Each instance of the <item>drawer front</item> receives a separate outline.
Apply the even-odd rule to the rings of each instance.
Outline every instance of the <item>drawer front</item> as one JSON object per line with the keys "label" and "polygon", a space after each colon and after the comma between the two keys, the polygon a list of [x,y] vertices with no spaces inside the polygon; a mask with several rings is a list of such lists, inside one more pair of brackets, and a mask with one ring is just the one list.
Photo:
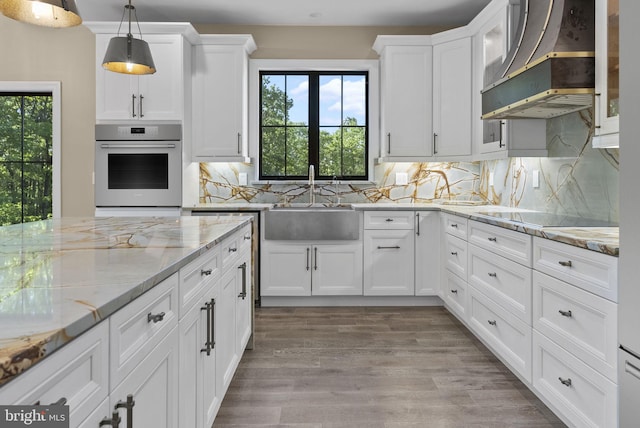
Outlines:
{"label": "drawer front", "polygon": [[251,226],[247,225],[227,239],[223,240],[222,244],[220,248],[222,264],[222,271],[225,272],[231,268],[235,268],[236,262],[244,251],[251,248]]}
{"label": "drawer front", "polygon": [[461,239],[451,235],[445,235],[444,251],[445,251],[444,257],[447,270],[454,273],[460,277],[465,281],[467,280],[467,242]]}
{"label": "drawer front", "polygon": [[443,225],[443,230],[447,233],[458,237],[465,240],[467,239],[467,234],[468,220],[465,218],[450,214],[443,213],[442,217]]}
{"label": "drawer front", "polygon": [[558,242],[536,237],[534,241],[534,252],[533,257],[535,269],[567,282],[585,290],[617,303],[618,293],[618,275],[617,270],[618,258],[588,250],[575,247]]}
{"label": "drawer front", "polygon": [[107,359],[109,344],[109,324],[106,320],[99,324],[45,359],[21,375],[18,380],[13,381],[0,389],[0,404],[12,404],[31,405],[39,402],[45,406],[64,398],[69,408],[70,426],[74,427],[87,418],[96,407],[107,397],[109,389],[109,367]]}
{"label": "drawer front", "polygon": [[404,230],[414,230],[414,211],[366,211],[364,214],[364,229],[378,229],[395,230],[399,229]]}
{"label": "drawer front", "polygon": [[617,304],[577,288],[567,283],[538,272],[534,272],[533,279],[533,320],[534,328],[563,347],[614,382],[617,382]]}
{"label": "drawer front", "polygon": [[479,246],[520,264],[531,267],[532,241],[532,237],[526,234],[475,221],[470,221],[468,228],[468,241]]}
{"label": "drawer front", "polygon": [[467,283],[459,277],[448,270],[445,274],[445,282],[443,286],[443,290],[444,300],[447,305],[454,313],[459,318],[464,321],[466,321],[467,304]]}
{"label": "drawer front", "polygon": [[531,382],[531,327],[510,313],[499,306],[470,285],[469,290],[469,324],[478,336],[484,340],[493,350],[500,357],[509,364],[511,368],[523,377],[527,381]]}
{"label": "drawer front", "polygon": [[115,388],[177,324],[178,318],[178,274],[176,273],[133,301],[110,317],[110,389]]}
{"label": "drawer front", "polygon": [[533,338],[534,355],[533,382],[534,388],[571,422],[578,427],[617,427],[617,388],[615,384],[538,332],[534,331]]}
{"label": "drawer front", "polygon": [[221,269],[219,257],[219,249],[214,247],[181,269],[179,273],[179,291],[180,313],[181,318],[195,305],[199,303],[202,294],[206,287],[211,284],[219,278]]}
{"label": "drawer front", "polygon": [[470,244],[469,248],[468,269],[468,282],[504,308],[508,310],[524,322],[531,326],[531,300],[532,269],[504,258],[486,250]]}

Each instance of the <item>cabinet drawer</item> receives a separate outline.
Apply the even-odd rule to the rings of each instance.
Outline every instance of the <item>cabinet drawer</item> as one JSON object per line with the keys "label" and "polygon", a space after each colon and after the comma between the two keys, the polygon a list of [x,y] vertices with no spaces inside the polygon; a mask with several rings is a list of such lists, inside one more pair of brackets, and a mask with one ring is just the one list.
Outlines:
{"label": "cabinet drawer", "polygon": [[618,258],[542,238],[536,237],[534,241],[533,261],[535,269],[567,282],[585,290],[617,303],[618,291],[618,277],[617,270]]}
{"label": "cabinet drawer", "polygon": [[467,304],[467,283],[459,277],[448,270],[445,274],[445,281],[443,287],[443,292],[444,300],[448,307],[448,308],[452,310],[456,316],[462,320],[466,320]]}
{"label": "cabinet drawer", "polygon": [[535,330],[533,336],[533,382],[534,388],[560,412],[577,427],[617,427],[617,388],[615,384]]}
{"label": "cabinet drawer", "polygon": [[468,219],[450,214],[443,213],[442,217],[443,225],[443,230],[448,234],[456,236],[465,240],[467,239]]}
{"label": "cabinet drawer", "polygon": [[390,230],[395,229],[414,230],[414,211],[366,211],[364,214],[364,229],[385,229]]}
{"label": "cabinet drawer", "polygon": [[498,305],[471,286],[469,290],[469,323],[477,335],[484,340],[492,349],[499,356],[527,381],[531,382],[531,327]]}
{"label": "cabinet drawer", "polygon": [[475,221],[470,221],[468,227],[468,242],[495,253],[520,264],[531,267],[532,240],[530,235]]}
{"label": "cabinet drawer", "polygon": [[616,382],[617,376],[617,308],[616,304],[575,287],[567,283],[538,272],[533,273],[533,322],[534,328],[560,345],[611,380]]}
{"label": "cabinet drawer", "polygon": [[200,298],[204,289],[218,279],[220,275],[219,248],[214,247],[181,269],[179,273],[179,289],[180,317],[182,318],[192,307],[200,302]]}
{"label": "cabinet drawer", "polygon": [[450,235],[445,236],[444,248],[445,254],[444,253],[445,265],[447,270],[456,274],[465,281],[467,280],[467,242],[457,237]]}
{"label": "cabinet drawer", "polygon": [[69,407],[70,427],[77,427],[107,397],[109,389],[108,376],[109,365],[107,359],[109,344],[109,323],[105,320],[60,349],[18,377],[19,378],[0,388],[0,403],[30,405],[39,402],[45,406],[64,398]]}
{"label": "cabinet drawer", "polygon": [[469,245],[469,253],[468,264],[469,274],[468,281],[472,285],[527,324],[531,326],[531,296],[532,270],[526,267],[474,245]]}
{"label": "cabinet drawer", "polygon": [[223,240],[220,248],[222,264],[222,271],[225,272],[230,268],[235,268],[235,262],[245,250],[251,247],[251,226],[247,225],[238,232],[234,233],[231,237]]}
{"label": "cabinet drawer", "polygon": [[110,317],[110,388],[112,389],[118,385],[177,324],[178,307],[178,274],[176,273],[133,301]]}

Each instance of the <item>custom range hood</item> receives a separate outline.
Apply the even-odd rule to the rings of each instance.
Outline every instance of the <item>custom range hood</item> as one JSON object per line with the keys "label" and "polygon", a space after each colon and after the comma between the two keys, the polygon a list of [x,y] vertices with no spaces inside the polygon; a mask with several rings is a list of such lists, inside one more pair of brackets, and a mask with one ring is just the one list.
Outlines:
{"label": "custom range hood", "polygon": [[521,0],[519,21],[515,39],[501,68],[490,85],[482,90],[482,119],[507,119],[530,118],[545,119],[592,107],[595,82],[595,0]]}

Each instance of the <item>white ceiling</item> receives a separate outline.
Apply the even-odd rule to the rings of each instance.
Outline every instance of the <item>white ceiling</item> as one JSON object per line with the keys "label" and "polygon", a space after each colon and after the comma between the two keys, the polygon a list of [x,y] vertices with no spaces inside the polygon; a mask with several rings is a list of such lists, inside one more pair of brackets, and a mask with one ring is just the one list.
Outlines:
{"label": "white ceiling", "polygon": [[[133,0],[140,22],[190,22],[196,24],[261,25],[310,25],[333,26],[464,26],[488,4],[491,0]],[[76,3],[84,21],[120,21],[127,0],[77,0]]]}

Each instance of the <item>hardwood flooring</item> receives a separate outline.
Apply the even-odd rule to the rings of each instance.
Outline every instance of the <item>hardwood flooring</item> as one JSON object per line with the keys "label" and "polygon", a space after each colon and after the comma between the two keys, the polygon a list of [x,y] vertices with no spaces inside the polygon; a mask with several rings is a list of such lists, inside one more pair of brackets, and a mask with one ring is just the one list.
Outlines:
{"label": "hardwood flooring", "polygon": [[254,428],[374,428],[525,427],[532,428],[566,426],[541,402],[455,318],[442,307],[400,308],[333,308],[260,308],[256,309],[255,350],[246,351],[214,423],[215,428],[241,427]]}

